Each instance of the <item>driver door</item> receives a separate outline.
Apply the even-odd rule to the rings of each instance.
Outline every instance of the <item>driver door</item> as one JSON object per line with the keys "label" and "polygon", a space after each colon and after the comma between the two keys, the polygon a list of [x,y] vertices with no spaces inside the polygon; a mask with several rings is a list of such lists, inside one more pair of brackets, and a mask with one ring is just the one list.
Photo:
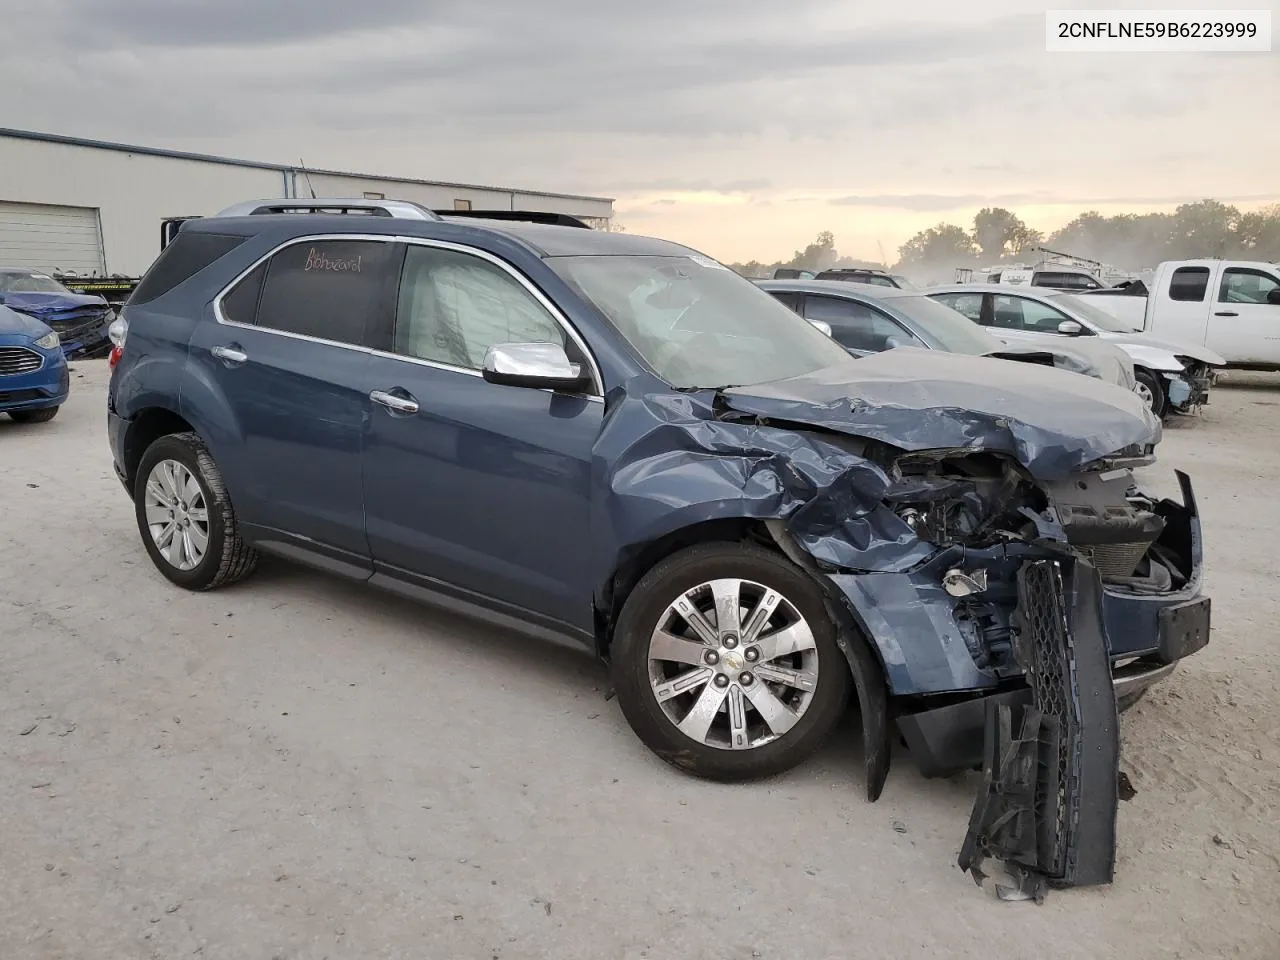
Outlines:
{"label": "driver door", "polygon": [[1280,280],[1269,273],[1255,268],[1230,267],[1224,270],[1211,320],[1213,331],[1209,346],[1229,361],[1275,364],[1280,362],[1280,303],[1268,302],[1280,289]]}
{"label": "driver door", "polygon": [[392,352],[374,354],[371,361],[372,419],[363,462],[366,532],[377,572],[398,581],[470,601],[482,597],[489,605],[526,621],[593,629],[591,597],[595,574],[590,565],[591,454],[604,417],[601,397],[488,383],[480,373],[488,347],[509,342],[556,342],[575,352],[565,321],[521,274],[485,252],[415,242],[407,244],[399,291]]}

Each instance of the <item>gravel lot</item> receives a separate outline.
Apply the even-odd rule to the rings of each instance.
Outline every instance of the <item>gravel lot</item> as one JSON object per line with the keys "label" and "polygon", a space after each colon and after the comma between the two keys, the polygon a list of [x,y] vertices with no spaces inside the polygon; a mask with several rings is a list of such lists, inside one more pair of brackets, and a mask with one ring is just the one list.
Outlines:
{"label": "gravel lot", "polygon": [[818,758],[778,781],[722,787],[685,777],[649,755],[605,696],[605,673],[587,655],[505,634],[284,563],[269,563],[240,587],[201,596],[180,592],[156,573],[139,543],[129,502],[112,473],[104,428],[105,364],[76,363],[71,401],[50,425],[0,427],[0,957],[409,958],[687,958],[966,957],[1107,958],[1280,957],[1280,674],[1277,670],[1280,376],[1233,375],[1202,418],[1171,426],[1147,482],[1172,492],[1174,466],[1193,474],[1205,521],[1215,628],[1211,645],[1124,718],[1122,764],[1138,793],[1120,808],[1118,877],[1113,887],[1052,893],[1044,905],[1000,903],[981,892],[955,866],[977,775],[925,782],[900,754],[880,803],[865,803],[854,730],[843,731]]}

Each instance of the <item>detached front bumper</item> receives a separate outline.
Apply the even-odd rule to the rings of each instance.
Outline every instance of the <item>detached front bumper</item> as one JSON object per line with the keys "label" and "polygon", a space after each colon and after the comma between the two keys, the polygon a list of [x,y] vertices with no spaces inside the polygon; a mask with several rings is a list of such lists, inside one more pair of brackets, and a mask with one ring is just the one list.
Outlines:
{"label": "detached front bumper", "polygon": [[[968,550],[969,568],[987,571],[977,605],[954,601],[938,584],[938,571],[953,562],[946,554],[910,573],[831,577],[880,655],[898,710],[895,723],[921,772],[930,777],[981,767],[985,778],[959,862],[981,882],[985,858],[1001,860],[1016,883],[1003,894],[1040,897],[1047,887],[1109,882],[1113,868],[1119,709],[1209,642],[1210,601],[1201,595],[1202,544],[1198,510],[1189,479],[1179,472],[1183,503],[1165,499],[1152,507],[1165,523],[1153,549],[1174,572],[1177,590],[1152,578],[1104,583],[1098,568],[1074,553],[1010,556],[995,550]],[[989,612],[1002,606],[1012,608],[1005,633]],[[990,654],[1003,643],[1008,654],[985,663],[972,655],[978,649]]]}

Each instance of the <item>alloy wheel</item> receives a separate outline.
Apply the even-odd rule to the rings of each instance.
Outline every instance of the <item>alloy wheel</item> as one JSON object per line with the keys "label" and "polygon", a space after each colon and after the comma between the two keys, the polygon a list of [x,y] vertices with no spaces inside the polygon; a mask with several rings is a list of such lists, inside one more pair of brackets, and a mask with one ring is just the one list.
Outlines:
{"label": "alloy wheel", "polygon": [[203,491],[193,473],[178,460],[166,459],[157,462],[149,474],[144,493],[144,509],[148,531],[160,555],[177,570],[188,571],[198,566],[205,556],[209,541],[209,514]]}
{"label": "alloy wheel", "polygon": [[739,750],[756,748],[785,736],[808,710],[817,687],[819,667],[817,644],[809,625],[793,603],[776,590],[748,580],[715,579],[689,589],[666,607],[651,635],[648,648],[649,678],[653,694],[669,721],[689,738],[712,748]]}

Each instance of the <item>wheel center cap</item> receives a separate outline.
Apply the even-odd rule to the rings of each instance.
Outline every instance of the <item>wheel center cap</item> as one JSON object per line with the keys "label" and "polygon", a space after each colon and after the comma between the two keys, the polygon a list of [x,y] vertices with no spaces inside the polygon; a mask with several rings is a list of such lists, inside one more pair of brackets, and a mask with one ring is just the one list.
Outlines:
{"label": "wheel center cap", "polygon": [[726,670],[736,673],[741,671],[745,665],[745,661],[743,657],[740,653],[733,651],[728,651],[722,654],[721,660]]}

